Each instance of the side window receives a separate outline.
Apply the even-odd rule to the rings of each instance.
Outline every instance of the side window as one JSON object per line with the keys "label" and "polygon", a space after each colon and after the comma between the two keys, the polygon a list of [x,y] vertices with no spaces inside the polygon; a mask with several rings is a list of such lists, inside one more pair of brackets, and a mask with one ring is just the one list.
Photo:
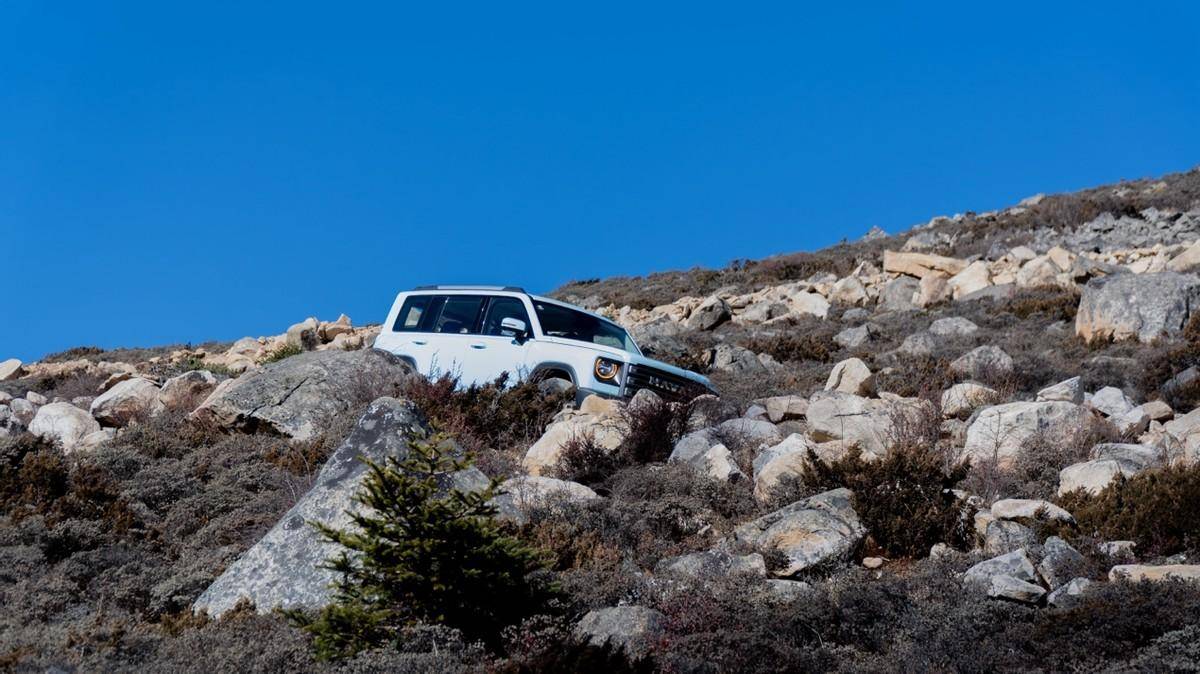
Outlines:
{"label": "side window", "polygon": [[522,301],[518,298],[506,297],[493,297],[489,303],[483,329],[483,334],[491,336],[516,337],[513,331],[502,328],[502,321],[506,318],[515,318],[524,322],[528,330],[530,325],[528,314]]}
{"label": "side window", "polygon": [[432,296],[410,296],[404,302],[392,330],[398,332],[409,332],[420,331],[422,320],[426,315]]}
{"label": "side window", "polygon": [[476,326],[484,298],[479,296],[460,296],[452,295],[446,297],[444,305],[433,331],[439,333],[462,334],[477,334]]}

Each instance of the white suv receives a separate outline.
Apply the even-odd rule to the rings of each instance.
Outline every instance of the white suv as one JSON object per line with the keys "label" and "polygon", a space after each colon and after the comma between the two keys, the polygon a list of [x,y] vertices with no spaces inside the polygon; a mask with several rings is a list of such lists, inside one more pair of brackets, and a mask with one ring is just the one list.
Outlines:
{"label": "white suv", "polygon": [[592,393],[607,397],[628,398],[644,387],[671,401],[716,391],[707,377],[643,356],[634,341],[621,326],[603,317],[552,299],[531,295],[519,288],[491,286],[424,286],[398,294],[374,347],[399,355],[422,373],[433,376],[444,373],[458,375],[460,386],[488,383],[507,371],[515,379],[538,380],[555,377],[574,383],[580,397]]}

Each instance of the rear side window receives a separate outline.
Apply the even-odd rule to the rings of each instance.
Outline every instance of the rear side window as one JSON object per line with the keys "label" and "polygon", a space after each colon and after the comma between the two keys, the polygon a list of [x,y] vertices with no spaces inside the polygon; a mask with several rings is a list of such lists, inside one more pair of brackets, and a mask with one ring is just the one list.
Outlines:
{"label": "rear side window", "polygon": [[461,334],[478,334],[477,325],[484,298],[480,296],[463,296],[451,295],[445,297],[445,302],[433,331],[438,333]]}
{"label": "rear side window", "polygon": [[434,296],[410,296],[405,301],[393,327],[393,331],[402,332],[421,331],[422,320],[427,316],[429,305]]}

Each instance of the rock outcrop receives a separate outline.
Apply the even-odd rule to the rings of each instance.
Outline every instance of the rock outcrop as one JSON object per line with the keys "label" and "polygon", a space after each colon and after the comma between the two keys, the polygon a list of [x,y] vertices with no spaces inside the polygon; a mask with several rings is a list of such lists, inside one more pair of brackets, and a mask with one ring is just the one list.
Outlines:
{"label": "rock outcrop", "polygon": [[415,373],[409,365],[392,354],[379,350],[309,352],[289,357],[221,383],[191,415],[194,419],[223,430],[256,432],[267,431],[297,439],[310,439],[320,434],[325,424],[336,415],[380,395],[397,394]]}
{"label": "rock outcrop", "polygon": [[[334,572],[318,566],[338,552],[338,547],[323,538],[310,523],[317,522],[342,530],[352,524],[350,513],[361,512],[363,507],[353,499],[369,469],[364,459],[378,463],[390,458],[402,459],[409,451],[408,441],[428,436],[417,409],[406,401],[385,397],[372,402],[350,434],[323,466],[310,490],[254,545],[229,566],[194,603],[193,609],[217,617],[231,609],[243,598],[251,601],[259,612],[268,612],[275,608],[318,608],[329,601]],[[466,491],[486,488],[489,480],[474,467],[443,477],[444,488]]]}

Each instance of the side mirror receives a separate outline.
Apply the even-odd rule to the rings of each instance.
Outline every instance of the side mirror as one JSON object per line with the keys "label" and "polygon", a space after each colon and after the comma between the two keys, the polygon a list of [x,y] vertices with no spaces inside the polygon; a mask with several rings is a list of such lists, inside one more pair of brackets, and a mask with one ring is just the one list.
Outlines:
{"label": "side mirror", "polygon": [[528,329],[526,323],[519,319],[511,317],[507,317],[502,319],[500,326],[503,331],[513,333],[516,339],[524,341],[528,336]]}

